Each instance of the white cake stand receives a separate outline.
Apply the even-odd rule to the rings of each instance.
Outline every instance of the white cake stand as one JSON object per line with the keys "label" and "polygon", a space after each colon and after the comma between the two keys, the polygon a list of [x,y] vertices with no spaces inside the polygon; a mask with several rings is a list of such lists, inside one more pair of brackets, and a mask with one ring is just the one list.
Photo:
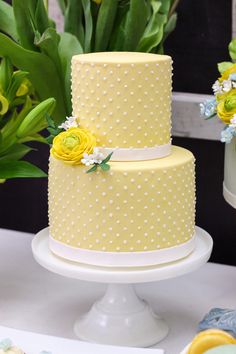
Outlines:
{"label": "white cake stand", "polygon": [[196,227],[196,249],[187,257],[178,261],[157,266],[125,268],[110,268],[91,266],[83,264],[67,261],[54,255],[49,249],[48,242],[49,232],[47,228],[39,232],[32,241],[32,249],[34,257],[39,264],[49,270],[60,275],[72,278],[89,281],[106,283],[110,284],[103,298],[99,300],[94,304],[89,312],[77,320],[74,326],[75,333],[80,339],[95,343],[140,347],[146,347],[154,345],[163,339],[168,334],[168,327],[164,320],[155,314],[147,303],[136,295],[135,290],[132,284],[157,281],[176,277],[195,270],[208,261],[212,250],[213,242],[209,234],[199,227]]}

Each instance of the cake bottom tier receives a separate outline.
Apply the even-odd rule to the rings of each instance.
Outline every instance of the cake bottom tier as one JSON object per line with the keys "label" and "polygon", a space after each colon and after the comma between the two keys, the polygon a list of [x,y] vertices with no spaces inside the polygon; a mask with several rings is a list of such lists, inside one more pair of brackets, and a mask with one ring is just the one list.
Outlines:
{"label": "cake bottom tier", "polygon": [[195,189],[194,156],[187,150],[173,146],[171,155],[162,159],[130,162],[110,162],[111,170],[105,172],[100,169],[95,172],[87,174],[88,167],[82,165],[71,166],[51,156],[49,171],[49,209],[50,249],[56,254],[66,259],[94,265],[107,266],[144,266],[164,263],[183,258],[193,251],[194,247],[195,221]]}

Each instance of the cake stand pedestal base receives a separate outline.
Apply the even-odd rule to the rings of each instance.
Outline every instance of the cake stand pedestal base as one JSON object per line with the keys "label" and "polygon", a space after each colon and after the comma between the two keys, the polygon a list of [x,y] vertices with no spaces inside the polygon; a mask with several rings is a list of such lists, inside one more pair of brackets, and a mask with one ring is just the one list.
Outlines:
{"label": "cake stand pedestal base", "polygon": [[67,261],[54,255],[49,248],[49,232],[48,228],[41,231],[36,235],[32,242],[32,248],[33,254],[37,262],[47,269],[55,273],[68,277],[83,280],[110,284],[103,298],[95,303],[89,312],[77,320],[74,326],[75,333],[81,339],[102,344],[139,347],[147,347],[153,345],[164,339],[168,332],[168,327],[164,320],[155,314],[147,303],[136,295],[134,288],[132,284],[157,281],[176,277],[195,270],[202,265],[209,259],[212,249],[213,243],[209,234],[199,227],[196,227],[196,245],[195,249],[189,256],[174,262],[154,266],[121,268],[99,267]]}
{"label": "cake stand pedestal base", "polygon": [[80,338],[87,341],[108,344],[116,344],[128,346],[147,347],[155,344],[165,338],[168,332],[168,327],[164,320],[155,315],[151,308],[145,301],[140,299],[136,294],[133,286],[122,284],[118,285],[112,284],[108,286],[105,296],[94,304],[89,312],[76,322],[74,328],[76,335]]}

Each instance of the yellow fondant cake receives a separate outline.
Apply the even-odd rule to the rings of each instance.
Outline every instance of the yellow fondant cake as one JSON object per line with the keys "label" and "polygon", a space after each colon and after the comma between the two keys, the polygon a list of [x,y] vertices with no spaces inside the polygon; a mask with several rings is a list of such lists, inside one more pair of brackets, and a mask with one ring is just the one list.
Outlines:
{"label": "yellow fondant cake", "polygon": [[[68,130],[55,139],[51,151],[49,171],[49,204],[50,248],[56,254],[68,259],[96,265],[113,266],[141,266],[157,264],[171,261],[187,256],[194,248],[195,216],[195,189],[194,156],[187,150],[176,146],[170,147],[170,127],[171,57],[142,53],[95,53],[72,57],[72,81],[73,113],[80,128],[66,126]],[[96,144],[104,153],[111,152],[109,156],[103,160],[103,154],[98,153],[90,155],[94,141],[90,133],[96,138]],[[87,167],[93,164],[91,171]]]}
{"label": "yellow fondant cake", "polygon": [[80,124],[91,131],[97,138],[98,145],[104,147],[150,147],[169,143],[171,123],[170,119],[171,99],[171,60],[170,56],[141,53],[109,52],[111,53],[96,53],[74,56],[72,60],[72,93],[73,115],[78,117]]}

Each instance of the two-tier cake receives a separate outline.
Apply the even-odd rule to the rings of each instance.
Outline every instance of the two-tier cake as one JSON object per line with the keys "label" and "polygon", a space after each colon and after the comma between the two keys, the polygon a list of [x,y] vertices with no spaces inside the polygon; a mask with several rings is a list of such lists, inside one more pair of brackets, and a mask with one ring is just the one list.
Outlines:
{"label": "two-tier cake", "polygon": [[[195,218],[195,191],[194,158],[191,152],[176,146],[171,146],[171,91],[172,61],[170,56],[142,53],[110,52],[87,54],[74,56],[72,60],[72,92],[73,116],[77,118],[69,129],[55,138],[51,152],[49,174],[49,205],[50,249],[56,254],[64,258],[78,262],[104,266],[144,266],[165,263],[185,257],[194,250]],[[94,166],[91,173],[87,173],[92,159]],[[77,158],[81,153],[81,145],[85,151],[83,158]],[[76,134],[76,129],[80,129],[80,133]],[[96,144],[96,153],[92,153]],[[106,162],[101,164],[103,157]]]}

